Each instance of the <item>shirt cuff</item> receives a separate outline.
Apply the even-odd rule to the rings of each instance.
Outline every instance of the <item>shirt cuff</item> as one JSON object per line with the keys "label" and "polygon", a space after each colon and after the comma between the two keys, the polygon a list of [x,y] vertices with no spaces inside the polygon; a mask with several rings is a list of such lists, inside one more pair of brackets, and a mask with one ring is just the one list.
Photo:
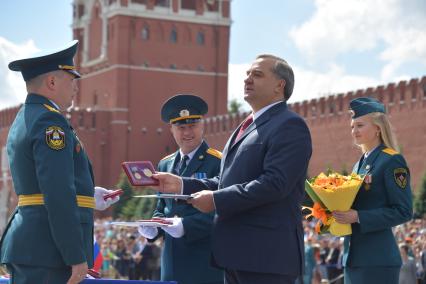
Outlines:
{"label": "shirt cuff", "polygon": [[216,205],[214,192],[213,192],[212,197],[213,204],[214,206],[215,211],[216,209]]}
{"label": "shirt cuff", "polygon": [[178,177],[180,178],[181,186],[180,193],[182,196],[183,192],[183,187],[184,189],[183,181],[182,177]]}

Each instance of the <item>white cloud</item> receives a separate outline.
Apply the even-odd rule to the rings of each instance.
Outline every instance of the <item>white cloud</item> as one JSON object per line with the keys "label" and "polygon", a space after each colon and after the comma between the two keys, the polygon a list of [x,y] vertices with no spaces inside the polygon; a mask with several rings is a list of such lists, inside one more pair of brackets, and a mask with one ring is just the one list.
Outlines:
{"label": "white cloud", "polygon": [[414,62],[426,65],[426,2],[422,0],[344,0],[315,0],[316,10],[313,16],[306,22],[290,31],[290,36],[300,50],[302,54],[306,55],[311,64],[327,61],[332,61],[340,54],[344,54],[354,51],[361,51],[372,50],[377,47],[383,48],[378,56],[385,63],[381,76],[381,80],[393,80],[400,66],[405,63]]}
{"label": "white cloud", "polygon": [[26,88],[20,72],[14,72],[9,70],[8,67],[9,62],[15,59],[25,57],[38,51],[33,41],[30,40],[23,44],[15,44],[0,36],[0,87],[1,85],[0,94],[0,109],[3,109],[7,107],[15,106],[24,101],[26,96]]}

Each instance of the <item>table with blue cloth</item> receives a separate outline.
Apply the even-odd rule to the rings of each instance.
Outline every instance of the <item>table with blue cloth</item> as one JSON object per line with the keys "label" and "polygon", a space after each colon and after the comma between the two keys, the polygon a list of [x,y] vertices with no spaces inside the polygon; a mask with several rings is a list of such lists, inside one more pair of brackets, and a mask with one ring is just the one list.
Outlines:
{"label": "table with blue cloth", "polygon": [[[142,284],[177,284],[177,282],[171,281],[150,281],[130,280],[122,280],[102,279],[87,279],[80,283],[83,284],[126,284],[130,283],[135,284],[137,283]],[[10,283],[8,279],[0,279],[0,284],[2,283],[6,284]]]}

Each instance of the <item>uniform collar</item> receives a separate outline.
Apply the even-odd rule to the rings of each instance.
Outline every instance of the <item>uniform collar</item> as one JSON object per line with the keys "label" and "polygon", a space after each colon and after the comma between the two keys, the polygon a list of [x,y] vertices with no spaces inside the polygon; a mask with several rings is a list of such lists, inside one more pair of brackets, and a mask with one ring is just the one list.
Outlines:
{"label": "uniform collar", "polygon": [[26,98],[25,104],[46,104],[55,109],[59,111],[60,111],[60,109],[58,105],[52,101],[45,97],[41,95],[34,93],[29,93]]}
{"label": "uniform collar", "polygon": [[[191,161],[195,154],[201,146],[202,145],[204,141],[202,139],[202,141],[199,146],[197,146],[194,150],[187,154],[185,155],[187,155],[189,159],[188,159],[187,163],[188,165],[190,161]],[[182,159],[182,158],[185,154],[182,153],[181,149],[179,149],[180,159]]]}

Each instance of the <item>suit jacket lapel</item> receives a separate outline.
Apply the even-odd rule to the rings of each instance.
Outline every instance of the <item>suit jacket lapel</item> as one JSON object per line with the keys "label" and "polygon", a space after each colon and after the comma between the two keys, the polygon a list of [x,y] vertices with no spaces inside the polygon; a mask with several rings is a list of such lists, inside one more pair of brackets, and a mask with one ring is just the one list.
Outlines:
{"label": "suit jacket lapel", "polygon": [[182,174],[182,176],[186,177],[190,177],[192,175],[199,169],[202,164],[202,162],[205,158],[205,153],[208,148],[207,144],[203,141],[202,143],[194,155],[185,169]]}
{"label": "suit jacket lapel", "polygon": [[179,151],[178,151],[173,154],[174,155],[171,159],[169,163],[167,165],[167,170],[165,171],[176,174],[175,170],[174,169],[176,168],[176,164],[179,160],[180,162],[180,156]]}

